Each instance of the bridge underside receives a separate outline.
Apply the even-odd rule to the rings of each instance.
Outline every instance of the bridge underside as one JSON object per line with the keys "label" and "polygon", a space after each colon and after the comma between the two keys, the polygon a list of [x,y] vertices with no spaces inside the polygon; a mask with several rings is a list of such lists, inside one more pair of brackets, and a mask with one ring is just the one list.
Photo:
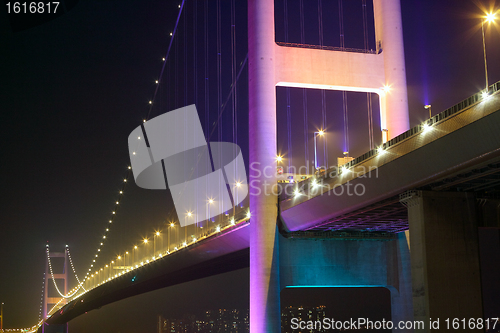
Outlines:
{"label": "bridge underside", "polygon": [[[406,191],[420,192],[413,201],[422,206],[439,197],[444,203],[463,199],[454,196],[467,191],[464,198],[471,198],[476,203],[468,208],[477,218],[472,222],[464,221],[464,225],[499,227],[500,177],[500,125],[499,98],[489,105],[496,110],[461,128],[403,154],[378,168],[376,178],[350,179],[351,183],[365,182],[367,191],[364,197],[335,196],[325,195],[281,202],[281,215],[284,226],[286,237],[278,236],[275,241],[278,253],[275,259],[279,269],[279,284],[281,289],[293,286],[383,286],[391,291],[394,318],[411,319],[411,307],[409,245],[412,245],[411,271],[417,271],[418,262],[431,268],[433,281],[444,281],[455,268],[449,264],[455,262],[462,262],[467,274],[458,271],[456,276],[470,277],[454,284],[454,288],[471,290],[468,286],[480,286],[476,274],[478,270],[477,239],[467,234],[449,240],[464,239],[464,244],[443,245],[447,234],[457,233],[446,214],[447,204],[434,207],[436,214],[416,213],[408,214],[409,207],[400,203],[400,194]],[[51,325],[63,324],[84,313],[132,296],[181,283],[242,268],[249,266],[250,227],[248,222],[244,222],[216,236],[165,257],[119,277],[88,292],[70,303],[46,321]],[[427,256],[425,247],[437,245],[452,249],[477,249],[453,260],[453,253],[446,253],[446,261]],[[441,224],[446,232],[437,239],[423,233],[418,227],[432,220],[433,225]],[[424,272],[412,277],[414,293],[417,286],[427,279]],[[412,306],[416,309],[424,311],[428,295]],[[454,222],[463,216],[472,216],[468,210],[454,217]],[[411,244],[402,232],[410,228]],[[477,293],[469,297],[476,297],[476,304],[481,302]],[[357,253],[365,253],[364,256],[352,257]],[[425,318],[431,314],[424,313],[418,316]],[[474,112],[486,112],[477,107]],[[399,153],[395,149],[387,154]],[[444,218],[435,220],[441,214]],[[412,215],[417,222],[411,222]],[[458,204],[456,210],[464,205]]]}
{"label": "bridge underside", "polygon": [[[407,208],[400,203],[399,195],[398,195],[379,202],[343,215],[338,216],[312,227],[306,228],[305,231],[314,232],[344,232],[351,231],[391,233],[404,231],[409,229]],[[417,187],[416,190],[420,190],[454,192],[474,192],[478,200],[496,199],[500,198],[500,157],[488,161],[480,165],[475,166],[456,174],[421,187]],[[485,226],[487,222],[483,221],[484,222],[481,226]]]}
{"label": "bridge underside", "polygon": [[249,266],[249,241],[248,222],[244,222],[225,232],[199,243],[180,250],[174,254],[164,257],[135,270],[122,275],[115,279],[91,290],[68,304],[49,318],[46,322],[50,325],[65,323],[78,316],[92,310],[123,299],[162,288],[202,278],[244,268]]}

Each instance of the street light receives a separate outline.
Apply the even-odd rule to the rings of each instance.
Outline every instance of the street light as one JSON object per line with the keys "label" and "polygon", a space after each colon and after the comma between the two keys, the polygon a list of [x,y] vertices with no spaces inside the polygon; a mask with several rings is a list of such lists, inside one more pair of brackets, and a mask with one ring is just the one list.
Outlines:
{"label": "street light", "polygon": [[321,136],[325,135],[324,134],[324,130],[320,130],[316,132],[314,132],[314,144],[315,162],[315,169],[318,169],[317,158],[317,139],[316,139],[318,135]]}
{"label": "street light", "polygon": [[154,235],[154,251],[153,255],[156,256],[156,238],[160,236],[162,234],[158,231],[156,231]]}
{"label": "street light", "polygon": [[207,228],[209,227],[208,220],[212,221],[212,218],[210,210],[211,206],[214,202],[215,201],[211,198],[206,202],[208,202],[207,205],[208,215],[207,224]]}
{"label": "street light", "polygon": [[487,13],[485,17],[484,16],[481,22],[482,33],[483,49],[484,58],[485,70],[485,75],[486,87],[485,91],[487,95],[489,91],[488,77],[487,66],[486,52],[485,45],[484,26],[485,20],[489,23],[491,23],[495,21],[496,17],[494,13]]}
{"label": "street light", "polygon": [[170,239],[171,229],[176,225],[172,222],[171,222],[168,229],[168,250],[170,253]]}
{"label": "street light", "polygon": [[192,215],[193,215],[191,211],[188,211],[185,218],[185,224],[184,228],[185,232],[185,239],[184,243],[187,244],[187,230],[188,228],[187,217],[192,217]]}
{"label": "street light", "polygon": [[424,108],[429,110],[429,118],[431,118],[432,117],[431,112],[431,105],[425,105]]}

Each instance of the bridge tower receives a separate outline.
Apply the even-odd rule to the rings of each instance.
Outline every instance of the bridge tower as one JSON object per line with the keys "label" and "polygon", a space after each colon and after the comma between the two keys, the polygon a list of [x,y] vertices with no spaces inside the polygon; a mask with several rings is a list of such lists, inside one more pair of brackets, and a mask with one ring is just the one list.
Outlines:
{"label": "bridge tower", "polygon": [[[49,305],[54,305],[61,301],[62,297],[50,297],[49,292],[49,286],[55,282],[54,280],[64,280],[64,289],[60,291],[66,295],[67,295],[68,291],[68,271],[69,269],[68,252],[66,247],[64,252],[48,252],[47,255],[46,260],[43,304],[43,311],[42,311],[44,320],[48,317],[50,309]],[[47,325],[45,322],[42,327],[41,333],[46,333],[59,332],[63,333],[67,332],[67,323],[62,325]],[[64,258],[64,264],[62,273],[57,273],[51,274],[51,266],[50,258]],[[65,304],[65,300],[62,300],[63,303]]]}
{"label": "bridge tower", "polygon": [[400,0],[374,0],[375,31],[377,47],[377,54],[347,52],[279,46],[275,43],[274,8],[274,0],[248,0],[249,93],[250,177],[250,208],[252,216],[250,243],[250,321],[251,333],[280,332],[279,279],[279,271],[276,221],[277,217],[277,197],[271,193],[276,181],[273,170],[276,170],[277,138],[276,107],[276,86],[369,92],[377,93],[380,97],[382,136],[384,142],[409,129],[406,80]]}

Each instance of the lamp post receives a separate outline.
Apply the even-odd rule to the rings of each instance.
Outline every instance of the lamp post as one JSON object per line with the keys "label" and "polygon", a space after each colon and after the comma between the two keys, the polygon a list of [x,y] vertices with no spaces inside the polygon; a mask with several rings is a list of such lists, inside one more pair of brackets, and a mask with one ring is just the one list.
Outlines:
{"label": "lamp post", "polygon": [[140,260],[145,260],[144,258],[145,258],[147,259],[149,257],[149,253],[148,252],[147,247],[149,240],[146,238],[143,239],[143,240],[145,252],[145,257],[144,257]]}
{"label": "lamp post", "polygon": [[211,198],[209,198],[209,200],[207,202],[208,217],[207,222],[207,229],[209,225],[208,221],[210,221],[208,220],[212,221],[212,217],[210,211],[211,206],[214,202],[215,201]]}
{"label": "lamp post", "polygon": [[2,302],[0,306],[0,329],[3,330],[3,307],[4,303]]}
{"label": "lamp post", "polygon": [[236,214],[236,208],[239,204],[238,193],[239,191],[237,190],[241,187],[242,183],[241,181],[237,181],[235,184],[235,191],[234,191],[236,195],[236,201],[234,206],[233,207],[233,218]]}
{"label": "lamp post", "polygon": [[431,112],[431,105],[425,105],[424,108],[429,110],[429,118],[431,118],[432,117]]}
{"label": "lamp post", "polygon": [[156,248],[156,241],[157,237],[159,237],[161,235],[159,231],[156,231],[154,235],[154,251],[153,256],[157,257],[156,256],[157,251]]}
{"label": "lamp post", "polygon": [[170,239],[171,229],[176,225],[172,222],[171,222],[168,229],[168,250],[170,253]]}
{"label": "lamp post", "polygon": [[185,234],[184,245],[186,246],[188,245],[187,238],[187,228],[188,230],[187,218],[192,216],[193,215],[192,212],[188,211],[185,218],[185,224],[184,229],[185,227]]}
{"label": "lamp post", "polygon": [[318,130],[320,131],[314,132],[314,146],[315,164],[315,169],[318,169],[317,158],[317,135],[322,136],[324,135],[324,131],[322,130]]}
{"label": "lamp post", "polygon": [[133,249],[133,254],[132,265],[134,265],[136,261],[135,254],[135,253],[138,248],[136,244]]}
{"label": "lamp post", "polygon": [[485,78],[486,84],[485,93],[488,94],[489,90],[488,78],[487,65],[486,51],[485,46],[484,25],[484,24],[486,20],[489,24],[490,23],[494,22],[496,18],[494,13],[487,13],[485,17],[484,16],[481,22],[482,33],[483,49],[484,58],[485,72]]}
{"label": "lamp post", "polygon": [[120,267],[124,267],[123,266],[124,265],[122,261],[122,266],[120,266],[119,263],[122,258],[121,255],[118,255],[116,261],[117,265],[116,270],[117,268],[117,273],[119,273],[123,270],[120,269]]}

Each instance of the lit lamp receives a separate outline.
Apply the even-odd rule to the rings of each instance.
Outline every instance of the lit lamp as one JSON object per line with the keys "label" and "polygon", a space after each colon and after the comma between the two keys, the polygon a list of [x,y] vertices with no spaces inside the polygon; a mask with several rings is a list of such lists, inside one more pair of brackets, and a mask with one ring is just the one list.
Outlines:
{"label": "lit lamp", "polygon": [[432,117],[431,112],[431,105],[425,105],[424,108],[429,110],[429,118],[431,118]]}
{"label": "lit lamp", "polygon": [[161,235],[159,231],[156,231],[154,235],[154,243],[153,256],[156,256],[156,238],[160,236]]}
{"label": "lit lamp", "polygon": [[495,21],[496,17],[494,13],[487,13],[485,17],[484,16],[481,22],[482,33],[483,49],[484,58],[485,70],[485,77],[486,85],[485,94],[487,97],[489,90],[488,77],[487,66],[486,51],[485,47],[484,26],[485,21],[489,23],[491,23]]}
{"label": "lit lamp", "polygon": [[318,169],[317,156],[317,139],[316,139],[318,135],[321,136],[325,135],[324,134],[324,130],[320,130],[316,132],[314,132],[314,143],[315,161],[315,169]]}
{"label": "lit lamp", "polygon": [[170,233],[171,235],[171,229],[176,225],[172,222],[171,222],[168,229],[168,251],[170,251],[170,237],[171,239]]}
{"label": "lit lamp", "polygon": [[[211,221],[213,222],[210,210],[211,206],[214,202],[214,201],[211,197],[208,201],[207,208],[208,206],[208,220]],[[208,221],[207,222],[207,228],[208,226]]]}

